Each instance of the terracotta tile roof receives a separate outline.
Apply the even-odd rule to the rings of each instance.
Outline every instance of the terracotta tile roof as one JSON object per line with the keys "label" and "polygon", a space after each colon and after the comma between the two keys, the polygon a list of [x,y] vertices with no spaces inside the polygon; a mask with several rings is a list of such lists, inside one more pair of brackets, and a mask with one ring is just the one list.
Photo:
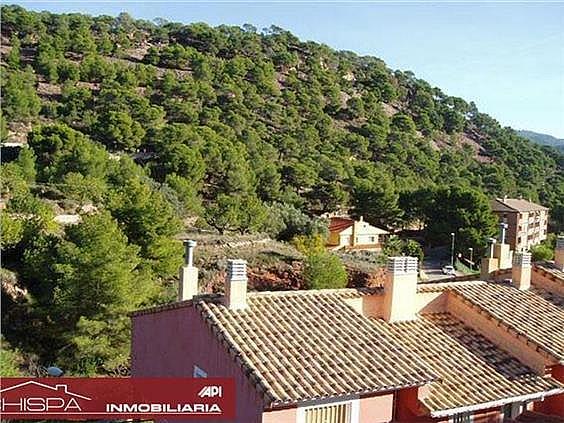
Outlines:
{"label": "terracotta tile roof", "polygon": [[552,379],[536,375],[533,371],[448,313],[426,314],[411,322],[387,323],[381,320],[375,321],[382,332],[390,333],[397,342],[412,350],[439,376],[439,380],[431,383],[428,397],[421,402],[429,409],[432,416],[439,417],[459,412],[476,410],[501,405],[515,401],[515,398],[532,399],[541,397],[545,391],[553,394],[564,391],[564,385]]}
{"label": "terracotta tile roof", "polygon": [[545,289],[539,288],[533,286],[530,290],[544,299],[549,302],[562,309],[564,309],[564,297],[561,296],[553,292],[549,291]]}
{"label": "terracotta tile roof", "polygon": [[150,314],[157,313],[164,311],[177,309],[187,307],[193,306],[196,302],[201,301],[219,301],[224,296],[221,294],[202,294],[197,296],[193,299],[181,301],[177,301],[168,303],[161,304],[141,309],[135,310],[129,313],[129,316],[132,317]]}
{"label": "terracotta tile roof", "polygon": [[[331,217],[329,223],[329,231],[339,233],[348,228],[353,226],[355,223],[355,220],[347,217]],[[361,220],[356,223],[363,225],[362,232],[367,233],[378,235],[385,235],[390,233],[387,230],[371,225],[367,222]]]}
{"label": "terracotta tile roof", "polygon": [[522,199],[498,198],[491,201],[492,210],[500,212],[511,211],[525,212],[543,210],[548,210],[548,208],[538,204]]}
{"label": "terracotta tile roof", "polygon": [[420,293],[441,292],[447,289],[461,287],[478,285],[485,284],[485,281],[477,280],[472,280],[452,281],[450,280],[445,282],[428,282],[418,283],[417,288],[417,292]]}
{"label": "terracotta tile roof", "polygon": [[541,271],[549,274],[559,280],[564,286],[564,271],[563,271],[555,266],[553,262],[545,261],[541,262],[538,262],[534,263],[534,268],[537,269],[541,270]]}
{"label": "terracotta tile roof", "polygon": [[422,385],[434,379],[434,374],[417,358],[409,353],[388,334],[381,330],[373,320],[358,313],[344,301],[370,293],[364,289],[330,290],[265,293],[250,293],[248,297],[248,309],[233,311],[219,303],[202,301],[198,303],[201,313],[217,335],[240,363],[271,406],[291,404],[306,400],[334,397],[345,395],[390,391],[398,388]]}
{"label": "terracotta tile roof", "polygon": [[546,297],[548,293],[533,289],[526,291],[521,291],[512,286],[505,284],[490,283],[482,285],[455,288],[450,291],[478,309],[482,313],[487,314],[510,330],[514,331],[536,346],[538,350],[553,357],[561,362],[564,362],[564,332],[561,327],[564,320],[564,307],[557,305],[562,303],[562,298],[557,299],[557,294],[551,294],[554,298],[550,302]]}
{"label": "terracotta tile roof", "polygon": [[354,220],[353,220],[349,218],[339,217],[333,217],[331,218],[330,219],[329,228],[328,228],[330,232],[340,232],[354,225]]}
{"label": "terracotta tile roof", "polygon": [[515,212],[518,211],[514,209],[505,204],[504,204],[502,199],[492,199],[490,202],[491,207],[494,212]]}

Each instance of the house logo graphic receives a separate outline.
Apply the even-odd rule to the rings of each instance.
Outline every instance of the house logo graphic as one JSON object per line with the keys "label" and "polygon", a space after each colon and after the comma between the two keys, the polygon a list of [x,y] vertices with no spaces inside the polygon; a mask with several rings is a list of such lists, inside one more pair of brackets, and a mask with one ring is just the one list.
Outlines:
{"label": "house logo graphic", "polygon": [[190,419],[201,422],[205,419],[219,420],[232,420],[235,416],[235,384],[233,379],[227,378],[124,378],[97,377],[89,378],[74,377],[54,378],[0,378],[0,413],[3,419],[34,420],[117,420],[142,419],[153,420],[158,418],[175,419]]}
{"label": "house logo graphic", "polygon": [[92,398],[73,392],[69,391],[68,385],[58,383],[53,386],[48,384],[32,380],[29,380],[6,388],[0,389],[0,409],[3,414],[19,414],[24,413],[31,414],[35,413],[40,414],[52,413],[56,414],[73,413],[79,413],[83,410],[81,404],[85,401],[91,401]]}

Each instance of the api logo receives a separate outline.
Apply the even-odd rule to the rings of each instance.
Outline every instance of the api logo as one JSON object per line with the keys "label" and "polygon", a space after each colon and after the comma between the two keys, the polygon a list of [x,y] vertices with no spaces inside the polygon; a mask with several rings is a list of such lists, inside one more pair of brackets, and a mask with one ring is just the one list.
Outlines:
{"label": "api logo", "polygon": [[217,386],[214,385],[210,386],[206,386],[201,389],[198,393],[199,398],[208,397],[210,398],[215,397],[222,397],[223,395],[222,386]]}

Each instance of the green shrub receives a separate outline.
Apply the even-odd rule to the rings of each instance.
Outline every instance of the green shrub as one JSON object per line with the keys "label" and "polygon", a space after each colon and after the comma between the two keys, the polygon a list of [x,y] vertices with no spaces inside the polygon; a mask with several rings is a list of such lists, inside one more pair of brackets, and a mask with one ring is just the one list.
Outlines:
{"label": "green shrub", "polygon": [[340,259],[336,256],[328,252],[316,252],[307,256],[304,265],[303,274],[307,289],[329,289],[344,288],[347,283],[347,273]]}
{"label": "green shrub", "polygon": [[532,256],[532,260],[535,261],[551,260],[552,259],[554,255],[554,251],[550,249],[550,247],[546,245],[541,244],[531,248]]}
{"label": "green shrub", "polygon": [[299,235],[311,236],[317,234],[327,235],[327,225],[326,220],[309,216],[300,210],[290,204],[278,203],[274,203],[268,207],[269,218],[265,230],[270,235],[279,240],[288,241]]}
{"label": "green shrub", "polygon": [[417,257],[421,263],[424,257],[423,249],[419,243],[413,240],[402,240],[395,236],[391,236],[386,242],[383,248],[383,254],[389,257],[398,256],[404,256]]}
{"label": "green shrub", "polygon": [[15,377],[22,376],[20,369],[19,369],[22,359],[18,352],[7,348],[4,341],[2,341],[2,348],[0,348],[0,377]]}

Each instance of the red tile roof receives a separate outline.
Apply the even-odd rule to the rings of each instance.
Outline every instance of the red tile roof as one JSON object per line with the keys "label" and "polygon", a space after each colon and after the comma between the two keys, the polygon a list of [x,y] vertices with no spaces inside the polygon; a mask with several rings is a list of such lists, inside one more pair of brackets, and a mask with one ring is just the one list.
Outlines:
{"label": "red tile roof", "polygon": [[563,271],[555,266],[554,262],[544,261],[542,262],[536,262],[534,265],[535,270],[539,270],[544,273],[551,276],[554,280],[559,282],[561,286],[564,286],[564,271]]}
{"label": "red tile roof", "polygon": [[485,284],[460,287],[452,289],[453,294],[458,296],[464,301],[475,307],[482,313],[486,313],[502,325],[519,334],[536,346],[538,350],[553,357],[564,364],[564,333],[563,329],[564,315],[564,307],[557,305],[562,303],[562,299],[548,301],[545,295],[541,295],[533,289],[526,291],[521,291],[507,284],[489,283]]}
{"label": "red tile roof", "polygon": [[332,217],[331,219],[330,217],[329,230],[331,232],[340,232],[354,225],[354,220],[350,219],[351,218],[337,217]]}
{"label": "red tile roof", "polygon": [[[248,308],[235,311],[224,306],[219,295],[201,295],[192,300],[160,306],[138,312],[133,315],[152,313],[173,308],[196,306],[215,335],[224,345],[271,407],[292,405],[309,400],[391,391],[408,387],[430,384],[430,395],[423,401],[432,416],[442,416],[466,410],[476,410],[525,399],[532,400],[564,391],[564,386],[551,378],[535,374],[532,370],[448,313],[426,314],[413,321],[393,323],[363,315],[350,306],[350,302],[367,295],[382,295],[382,288],[248,293]],[[548,354],[561,358],[564,343],[561,329],[564,318],[561,302],[539,294],[539,290],[520,291],[510,286],[476,281],[420,285],[418,292],[431,292],[447,290],[508,327],[513,328]]]}
{"label": "red tile roof", "polygon": [[[234,311],[217,302],[199,302],[197,306],[213,331],[238,360],[246,373],[271,406],[289,405],[308,400],[391,391],[403,388],[423,385],[433,380],[435,376],[420,359],[409,353],[388,334],[380,330],[373,320],[355,311],[346,301],[370,293],[366,290],[342,289],[261,293],[248,293],[248,309]],[[376,288],[372,293],[382,291]]]}
{"label": "red tile roof", "polygon": [[[139,312],[146,313],[177,307],[196,306],[204,319],[264,397],[267,404],[272,407],[296,404],[303,401],[357,394],[371,394],[430,383],[430,394],[423,402],[431,416],[446,416],[466,409],[475,410],[501,405],[524,398],[532,400],[564,391],[564,386],[551,378],[537,375],[529,368],[448,313],[422,315],[410,322],[390,323],[358,313],[347,302],[368,295],[381,295],[381,288],[368,289],[350,289],[248,293],[248,309],[234,311],[225,307],[217,295],[200,296],[194,300],[162,306]],[[458,282],[442,287],[459,295],[482,291],[488,308],[491,284],[477,282],[463,283]],[[518,298],[504,291],[499,293],[501,300],[523,301],[522,292],[514,289]],[[554,308],[547,301],[538,297],[548,311]],[[543,316],[543,325],[550,324]],[[561,322],[561,316],[551,316]]]}
{"label": "red tile roof", "polygon": [[414,321],[387,323],[382,320],[376,320],[378,326],[383,332],[390,333],[396,341],[416,355],[440,377],[431,383],[428,397],[422,400],[432,416],[438,417],[499,406],[516,401],[517,398],[532,400],[544,397],[545,392],[557,393],[564,392],[564,386],[555,380],[547,377],[536,375],[534,371],[478,333],[465,325],[455,317],[448,313],[424,314]]}
{"label": "red tile roof", "polygon": [[508,211],[513,212],[526,212],[533,211],[548,210],[548,208],[544,206],[522,199],[500,198],[496,198],[491,202],[492,210],[499,212],[504,212]]}

